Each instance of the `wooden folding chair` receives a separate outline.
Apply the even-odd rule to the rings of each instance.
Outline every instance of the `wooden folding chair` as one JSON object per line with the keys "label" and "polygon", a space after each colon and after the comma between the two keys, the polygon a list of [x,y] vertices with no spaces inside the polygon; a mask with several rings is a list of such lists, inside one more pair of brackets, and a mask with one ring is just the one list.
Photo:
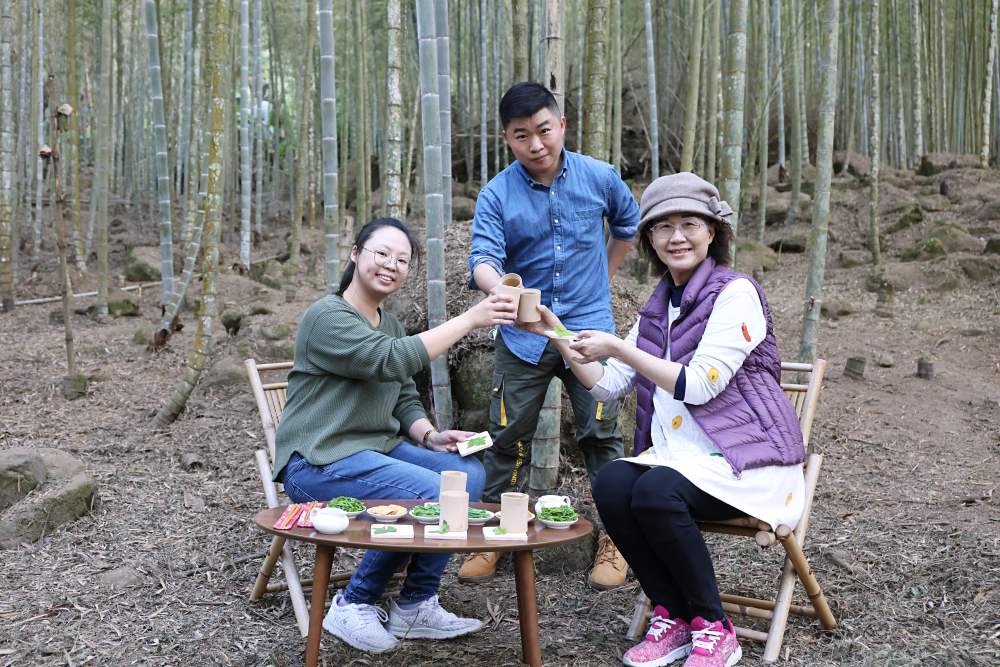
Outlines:
{"label": "wooden folding chair", "polygon": [[[697,522],[703,532],[720,533],[754,538],[761,547],[770,547],[780,542],[785,550],[785,558],[778,585],[777,594],[773,600],[721,593],[724,611],[729,614],[737,614],[770,621],[767,633],[737,626],[735,630],[738,636],[765,643],[763,662],[771,663],[778,659],[789,614],[818,619],[824,629],[830,630],[836,627],[836,621],[821,589],[812,573],[802,548],[808,529],[810,514],[823,457],[811,451],[809,441],[826,365],[825,359],[817,359],[814,364],[782,363],[782,373],[798,374],[797,382],[782,382],[782,387],[798,415],[807,452],[804,468],[806,498],[802,517],[794,531],[783,525],[773,527],[752,517],[716,522]],[[637,641],[645,632],[651,604],[644,592],[640,591],[627,636]],[[801,581],[812,605],[792,605],[792,599],[796,580]]]}

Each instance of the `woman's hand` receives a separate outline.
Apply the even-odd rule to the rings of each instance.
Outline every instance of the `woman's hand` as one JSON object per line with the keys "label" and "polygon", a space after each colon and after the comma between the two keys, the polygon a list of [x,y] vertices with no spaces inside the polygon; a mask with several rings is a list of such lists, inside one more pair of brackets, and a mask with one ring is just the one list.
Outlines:
{"label": "woman's hand", "polygon": [[447,430],[441,432],[433,431],[427,440],[427,448],[433,451],[444,452],[457,452],[457,443],[472,438],[476,433],[459,430]]}
{"label": "woman's hand", "polygon": [[516,316],[516,310],[512,297],[508,295],[495,294],[485,298],[464,313],[472,329],[514,323]]}
{"label": "woman's hand", "polygon": [[551,330],[562,323],[558,317],[550,310],[546,306],[539,304],[537,307],[542,319],[537,322],[517,322],[516,327],[537,335],[545,335],[544,331]]}
{"label": "woman's hand", "polygon": [[616,357],[624,341],[613,334],[597,331],[585,331],[578,334],[576,338],[569,345],[570,349],[574,351],[581,359],[583,363],[596,362],[602,361],[610,357]]}

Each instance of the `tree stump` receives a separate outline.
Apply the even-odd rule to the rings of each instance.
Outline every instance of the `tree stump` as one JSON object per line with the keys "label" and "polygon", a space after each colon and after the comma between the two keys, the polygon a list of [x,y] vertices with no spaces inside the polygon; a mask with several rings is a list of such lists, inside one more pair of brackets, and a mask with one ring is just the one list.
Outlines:
{"label": "tree stump", "polygon": [[916,376],[923,379],[932,379],[934,375],[934,367],[933,363],[930,359],[923,357],[917,359],[917,367]]}
{"label": "tree stump", "polygon": [[846,362],[843,374],[846,376],[856,380],[860,380],[864,379],[866,361],[865,357],[849,357]]}

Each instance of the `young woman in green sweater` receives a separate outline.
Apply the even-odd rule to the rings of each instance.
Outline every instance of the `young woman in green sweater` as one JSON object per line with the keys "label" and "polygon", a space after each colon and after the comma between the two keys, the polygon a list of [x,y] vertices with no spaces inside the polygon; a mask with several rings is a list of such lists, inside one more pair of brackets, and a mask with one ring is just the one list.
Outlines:
{"label": "young woman in green sweater", "polygon": [[[490,296],[456,317],[428,331],[408,337],[396,317],[381,308],[385,299],[402,287],[417,259],[419,248],[409,229],[397,219],[379,217],[360,229],[337,293],[326,296],[310,306],[299,325],[286,404],[276,438],[276,476],[293,502],[325,501],[335,497],[437,499],[441,470],[466,471],[470,501],[480,499],[485,475],[479,460],[458,456],[456,444],[474,434],[458,430],[437,431],[426,416],[412,377],[473,329],[513,323],[516,314],[512,299],[507,296]],[[378,653],[398,646],[398,637],[448,639],[478,630],[481,621],[457,617],[439,606],[437,592],[449,555],[367,551],[344,592],[338,592],[324,621],[325,629],[355,648]],[[391,602],[388,615],[375,605],[393,573],[410,558],[399,599]]]}

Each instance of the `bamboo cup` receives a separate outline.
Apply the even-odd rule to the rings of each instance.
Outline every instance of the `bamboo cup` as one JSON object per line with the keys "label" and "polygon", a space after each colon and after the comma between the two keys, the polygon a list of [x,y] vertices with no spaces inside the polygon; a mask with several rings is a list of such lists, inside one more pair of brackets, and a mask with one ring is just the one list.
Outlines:
{"label": "bamboo cup", "polygon": [[541,317],[538,307],[540,303],[541,294],[539,289],[527,288],[522,290],[518,304],[517,320],[523,322],[536,322],[540,321]]}
{"label": "bamboo cup", "polygon": [[515,273],[508,273],[500,278],[500,284],[511,287],[523,287],[523,282],[521,276]]}
{"label": "bamboo cup", "polygon": [[520,298],[524,290],[519,286],[513,286],[501,283],[494,290],[496,294],[508,295],[512,297],[515,310],[519,309]]}
{"label": "bamboo cup", "polygon": [[527,533],[528,513],[528,503],[529,499],[528,494],[511,492],[501,494],[501,519],[500,526],[505,529],[508,533],[517,534]]}
{"label": "bamboo cup", "polygon": [[443,491],[440,495],[440,517],[442,523],[446,522],[448,527],[448,532],[459,532],[468,530],[468,517],[469,497],[467,492],[463,491]]}
{"label": "bamboo cup", "polygon": [[440,491],[440,496],[449,491],[456,491],[465,492],[467,484],[467,473],[460,471],[450,471],[446,470],[441,472]]}

